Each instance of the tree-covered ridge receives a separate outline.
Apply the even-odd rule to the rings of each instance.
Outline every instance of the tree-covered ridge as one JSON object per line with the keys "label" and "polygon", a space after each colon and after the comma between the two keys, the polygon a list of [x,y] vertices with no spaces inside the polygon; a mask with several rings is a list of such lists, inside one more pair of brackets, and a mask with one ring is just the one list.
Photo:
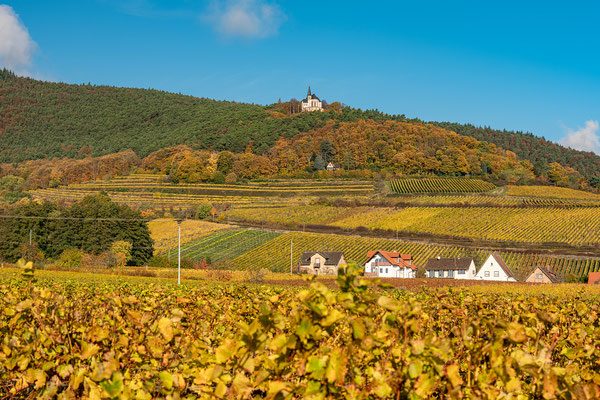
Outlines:
{"label": "tree-covered ridge", "polygon": [[[513,151],[519,158],[530,160],[534,166],[536,175],[547,175],[550,169],[549,165],[556,162],[564,166],[573,168],[589,179],[600,176],[600,157],[592,152],[574,150],[529,133],[493,129],[489,127],[479,127],[469,124],[464,124],[445,122],[430,122],[430,123],[455,132],[461,135],[470,136],[482,141],[493,143],[503,148]],[[600,180],[597,185],[600,186]]]}

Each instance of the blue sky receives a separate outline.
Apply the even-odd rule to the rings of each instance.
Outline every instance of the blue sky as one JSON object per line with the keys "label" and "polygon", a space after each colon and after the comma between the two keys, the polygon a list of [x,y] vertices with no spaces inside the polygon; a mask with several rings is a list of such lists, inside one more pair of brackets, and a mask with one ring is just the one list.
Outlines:
{"label": "blue sky", "polygon": [[308,83],[322,99],[429,120],[462,122],[526,131],[582,149],[600,152],[598,121],[600,117],[600,35],[597,30],[599,2],[507,1],[395,1],[361,2],[345,1],[309,2],[272,0],[209,0],[205,1],[111,0],[46,1],[16,0],[0,5],[0,63],[26,75],[48,80],[161,89],[204,97],[268,104],[283,99],[304,97]]}

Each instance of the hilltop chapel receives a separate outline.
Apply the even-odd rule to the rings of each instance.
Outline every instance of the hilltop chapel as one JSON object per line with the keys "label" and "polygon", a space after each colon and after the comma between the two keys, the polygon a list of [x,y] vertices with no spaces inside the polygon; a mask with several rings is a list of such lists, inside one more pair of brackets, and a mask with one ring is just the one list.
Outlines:
{"label": "hilltop chapel", "polygon": [[307,97],[303,100],[302,101],[302,112],[321,111],[323,111],[322,101],[315,95],[311,93],[311,90],[309,85],[308,90]]}

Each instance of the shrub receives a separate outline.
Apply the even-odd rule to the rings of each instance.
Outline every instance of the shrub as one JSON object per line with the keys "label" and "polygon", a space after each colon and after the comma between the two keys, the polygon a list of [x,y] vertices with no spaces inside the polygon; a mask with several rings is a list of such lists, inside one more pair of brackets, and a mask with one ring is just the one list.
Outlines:
{"label": "shrub", "polygon": [[84,257],[84,253],[81,249],[75,248],[66,248],[60,255],[57,261],[56,260],[56,265],[61,268],[71,269],[80,268]]}
{"label": "shrub", "polygon": [[228,174],[227,175],[225,179],[225,183],[230,184],[236,184],[238,179],[237,175],[233,172],[232,172]]}

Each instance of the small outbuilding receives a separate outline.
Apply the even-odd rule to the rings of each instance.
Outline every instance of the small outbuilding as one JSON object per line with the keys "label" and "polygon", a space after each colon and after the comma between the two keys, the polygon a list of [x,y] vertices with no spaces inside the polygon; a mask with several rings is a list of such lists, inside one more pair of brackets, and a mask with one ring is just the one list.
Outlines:
{"label": "small outbuilding", "polygon": [[475,278],[480,280],[497,281],[508,281],[515,282],[516,280],[515,276],[511,269],[507,265],[500,255],[496,253],[492,253],[484,263],[477,273]]}
{"label": "small outbuilding", "polygon": [[560,281],[559,277],[552,271],[547,267],[539,266],[526,278],[525,282],[534,283],[559,283]]}
{"label": "small outbuilding", "polygon": [[305,252],[301,254],[298,270],[301,273],[320,275],[337,275],[339,267],[344,267],[347,265],[343,252],[335,251],[319,251],[317,252]]}
{"label": "small outbuilding", "polygon": [[431,278],[467,279],[475,279],[476,273],[476,266],[473,258],[442,258],[441,257],[429,259],[427,262],[425,268],[426,277]]}

